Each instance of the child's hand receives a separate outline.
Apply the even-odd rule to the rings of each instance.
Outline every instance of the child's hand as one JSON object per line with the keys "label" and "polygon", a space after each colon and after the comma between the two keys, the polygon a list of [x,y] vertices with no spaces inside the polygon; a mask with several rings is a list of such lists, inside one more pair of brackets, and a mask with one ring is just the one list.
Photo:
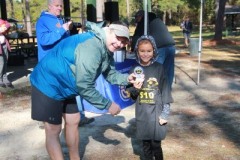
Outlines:
{"label": "child's hand", "polygon": [[160,117],[159,116],[159,121],[160,125],[162,125],[167,124],[167,120],[163,119]]}
{"label": "child's hand", "polygon": [[136,81],[133,85],[136,89],[140,89],[142,86],[143,82],[139,81]]}
{"label": "child's hand", "polygon": [[133,84],[136,89],[141,89],[141,88],[143,84],[145,75],[143,74],[142,73],[141,77],[136,77],[135,82],[134,84]]}
{"label": "child's hand", "polygon": [[136,80],[134,81],[139,82],[143,83],[145,79],[145,75],[141,75],[140,77],[136,77]]}

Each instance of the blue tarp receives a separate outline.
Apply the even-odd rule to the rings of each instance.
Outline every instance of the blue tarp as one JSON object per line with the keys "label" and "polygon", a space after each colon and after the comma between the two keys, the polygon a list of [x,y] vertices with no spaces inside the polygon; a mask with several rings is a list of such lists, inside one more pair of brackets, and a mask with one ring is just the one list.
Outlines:
{"label": "blue tarp", "polygon": [[[96,83],[96,88],[102,95],[120,105],[121,109],[123,109],[135,103],[132,99],[125,94],[125,86],[112,85],[106,81],[102,75],[100,75],[97,80]],[[124,62],[116,63],[115,64],[116,69],[122,73],[128,73],[134,64],[136,64],[136,60],[134,59],[125,59],[125,61]],[[87,102],[88,101],[83,100],[83,104],[85,111],[102,114],[103,113],[107,113],[107,110],[100,110],[96,108]],[[80,99],[79,96],[77,99],[77,100],[79,104]]]}

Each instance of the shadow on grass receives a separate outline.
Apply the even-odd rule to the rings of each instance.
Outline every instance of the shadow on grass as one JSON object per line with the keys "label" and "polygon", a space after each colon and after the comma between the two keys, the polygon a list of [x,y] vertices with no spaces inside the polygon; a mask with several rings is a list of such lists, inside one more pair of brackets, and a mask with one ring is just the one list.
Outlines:
{"label": "shadow on grass", "polygon": [[[240,135],[239,121],[239,117],[240,109],[239,100],[237,100],[240,94],[227,93],[223,96],[231,95],[226,98],[221,96],[216,100],[206,100],[206,97],[204,97],[198,93],[198,89],[195,90],[191,87],[190,87],[178,77],[178,84],[182,88],[179,90],[184,90],[188,91],[196,102],[196,104],[201,105],[204,110],[206,111],[207,117],[202,117],[202,115],[195,115],[188,112],[183,112],[179,113],[174,111],[173,115],[181,116],[181,123],[189,130],[190,134],[204,136],[212,133],[205,133],[206,128],[199,126],[205,123],[210,123],[217,127],[224,135],[228,139],[240,149],[240,139],[238,138]],[[239,72],[240,64],[240,59],[239,46],[225,45],[224,46],[212,47],[214,48],[209,47],[208,49],[216,51],[220,51],[224,52],[230,57],[224,56],[227,59],[221,59],[221,55],[217,56],[215,60],[213,54],[211,60],[206,59],[201,62],[204,67],[204,76],[208,77],[213,76],[221,78],[235,79],[240,77],[240,70]],[[240,88],[240,80],[238,81],[228,81],[225,88],[228,88],[235,92],[239,92]],[[223,94],[221,90],[212,84],[207,84],[208,92],[213,92],[218,95],[217,89],[219,91],[219,95]],[[187,72],[184,68],[176,67],[184,74],[195,83],[196,83],[191,76]],[[199,86],[199,89],[203,89],[205,87],[204,84]],[[216,80],[215,84],[221,85]],[[193,121],[198,122],[193,125]],[[185,55],[186,58],[190,58],[189,56]],[[172,136],[178,137],[178,135],[174,135]],[[193,61],[197,61],[195,58]]]}
{"label": "shadow on grass", "polygon": [[[121,116],[116,116],[114,117],[108,114],[104,114],[98,117],[94,117],[97,124],[92,123],[85,126],[81,126],[79,129],[80,137],[80,141],[79,139],[80,144],[79,151],[81,159],[85,157],[87,157],[90,159],[96,159],[95,155],[91,155],[88,151],[87,153],[86,149],[91,140],[91,138],[96,141],[94,149],[95,150],[93,153],[97,151],[101,151],[101,147],[105,146],[105,147],[109,146],[113,146],[109,150],[109,155],[114,155],[116,156],[114,157],[122,156],[122,155],[121,151],[119,154],[118,150],[125,147],[123,142],[121,141],[121,137],[116,137],[116,132],[119,133],[123,133],[126,137],[130,138],[133,152],[136,156],[141,156],[141,141],[137,140],[135,136],[136,128],[135,119],[131,119],[129,122],[127,127],[122,127],[120,124],[125,122],[125,117]],[[64,135],[62,132],[61,137],[61,142],[63,146],[63,151],[66,157],[68,157],[68,147],[67,149],[66,143],[64,139]],[[105,159],[109,159],[107,157],[108,155],[106,155]],[[105,154],[101,152],[98,156],[102,154]],[[102,157],[98,159],[102,159],[105,157]]]}
{"label": "shadow on grass", "polygon": [[214,49],[216,51],[223,52],[232,53],[240,55],[240,46],[238,45],[224,44],[216,46],[203,46],[203,49],[207,49],[209,50]]}
{"label": "shadow on grass", "polygon": [[226,77],[239,77],[240,75],[240,69],[239,71],[240,65],[240,53],[237,60],[218,60],[202,61],[201,63],[212,67],[219,70],[220,71],[213,73],[215,72],[208,71],[213,75],[218,75],[223,78]]}
{"label": "shadow on grass", "polygon": [[[212,129],[204,127],[202,126],[210,126],[208,125],[203,125],[210,123],[217,127],[221,132],[216,134],[222,134],[234,144],[240,149],[240,140],[239,138],[240,134],[239,121],[238,123],[240,108],[237,99],[240,95],[240,94],[234,94],[235,98],[230,98],[232,97],[225,98],[221,96],[216,100],[211,101],[207,101],[199,94],[197,90],[193,91],[191,87],[187,86],[184,82],[178,81],[178,83],[181,87],[181,90],[186,90],[190,92],[192,97],[196,102],[196,104],[201,105],[202,109],[207,112],[202,114],[197,114],[194,111],[191,113],[192,108],[186,108],[186,110],[181,112],[177,111],[171,113],[175,116],[179,116],[181,121],[176,124],[172,124],[171,128],[177,127],[173,125],[179,125],[181,122],[183,129],[188,131],[184,134],[191,135],[195,135],[203,139],[207,136],[211,137],[212,132],[205,132]],[[175,131],[175,132],[170,134],[174,137],[177,138],[182,137],[181,133]],[[236,86],[232,83],[228,83],[229,87],[238,87],[239,91],[240,85]],[[208,87],[210,92],[214,90],[214,87]],[[230,96],[227,94],[223,96]],[[214,138],[219,138],[218,136]]]}

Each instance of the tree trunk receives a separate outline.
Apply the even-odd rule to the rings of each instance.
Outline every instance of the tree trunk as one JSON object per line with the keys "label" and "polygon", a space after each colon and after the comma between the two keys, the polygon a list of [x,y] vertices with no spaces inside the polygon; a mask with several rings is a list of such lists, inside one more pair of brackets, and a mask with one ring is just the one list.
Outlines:
{"label": "tree trunk", "polygon": [[[168,14],[169,20],[168,25],[172,25],[172,11],[170,10],[168,10]],[[166,23],[165,22],[165,24],[166,24]]]}
{"label": "tree trunk", "polygon": [[216,15],[215,30],[214,40],[222,40],[223,23],[224,19],[225,5],[227,0],[216,0]]}
{"label": "tree trunk", "polygon": [[13,0],[9,0],[11,7],[10,6],[11,10],[10,12],[12,13],[10,14],[12,19],[13,18],[15,17],[14,12],[14,7]]}
{"label": "tree trunk", "polygon": [[166,11],[164,11],[163,17],[163,21],[165,25],[166,23]]}
{"label": "tree trunk", "polygon": [[31,22],[30,13],[30,9],[29,0],[25,0],[26,15],[26,21],[25,19],[27,26],[26,24],[27,28],[27,33],[30,35],[28,36],[32,36],[32,31]]}
{"label": "tree trunk", "polygon": [[22,17],[23,17],[22,21],[24,25],[25,28],[26,26],[26,20],[25,7],[25,1],[23,2],[22,0],[21,4],[22,12]]}

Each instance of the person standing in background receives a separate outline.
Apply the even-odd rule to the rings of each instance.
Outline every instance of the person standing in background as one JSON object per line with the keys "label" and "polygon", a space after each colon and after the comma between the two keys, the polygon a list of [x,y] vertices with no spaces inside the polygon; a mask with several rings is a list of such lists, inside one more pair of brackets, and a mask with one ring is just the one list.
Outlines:
{"label": "person standing in background", "polygon": [[[172,88],[173,81],[174,77],[174,69],[175,53],[176,49],[175,46],[175,42],[170,32],[169,32],[167,27],[160,18],[157,17],[155,13],[149,12],[148,13],[148,32],[147,34],[152,36],[155,40],[157,47],[158,51],[157,52],[158,55],[157,62],[162,63],[164,67],[167,74],[170,87]],[[137,24],[132,40],[131,45],[132,50],[133,50],[136,44],[137,39],[144,35],[144,10],[140,10],[136,13],[135,20]]]}
{"label": "person standing in background", "polygon": [[[70,36],[70,31],[72,28],[72,21],[70,20],[66,21],[61,14],[63,9],[63,0],[48,0],[48,11],[43,11],[40,16],[41,17],[37,20],[36,27],[36,32],[38,47],[38,62],[39,62],[44,58],[46,54],[51,54],[51,49],[62,40]],[[81,125],[90,123],[94,121],[94,118],[89,118],[85,117],[84,111],[80,111],[81,116],[81,120],[79,124],[79,126]],[[43,125],[40,125],[40,128],[43,128]]]}
{"label": "person standing in background", "polygon": [[190,39],[193,26],[191,21],[190,20],[188,16],[184,16],[183,21],[180,26],[180,27],[182,30],[184,39],[184,43],[185,47],[188,47],[189,45],[189,39]]}
{"label": "person standing in background", "polygon": [[9,52],[7,51],[11,51],[11,49],[8,41],[5,36],[5,35],[8,31],[10,27],[10,24],[8,22],[1,19],[0,20],[0,87],[4,87],[8,86],[9,87],[13,87],[12,83],[8,80],[7,73],[7,65],[9,54],[8,54]]}

